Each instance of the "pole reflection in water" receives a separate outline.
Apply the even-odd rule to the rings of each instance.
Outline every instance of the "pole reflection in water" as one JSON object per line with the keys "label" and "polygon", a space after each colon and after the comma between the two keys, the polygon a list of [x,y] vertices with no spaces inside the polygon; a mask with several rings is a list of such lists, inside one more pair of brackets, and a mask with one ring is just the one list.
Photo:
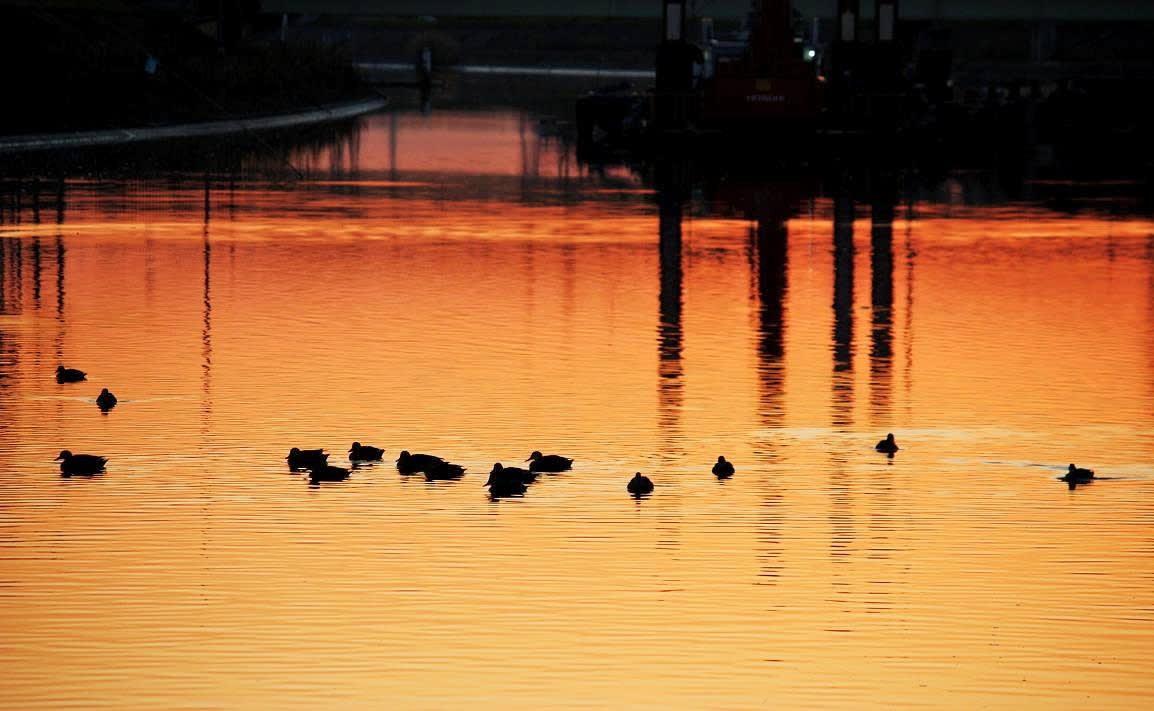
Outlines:
{"label": "pole reflection in water", "polygon": [[13,302],[16,290],[14,285],[15,273],[14,265],[9,266],[10,256],[10,244],[13,240],[0,240],[0,314],[15,313]]}
{"label": "pole reflection in water", "polygon": [[62,233],[58,232],[55,237],[56,271],[56,311],[58,319],[62,324],[64,315],[65,301],[65,250]]}
{"label": "pole reflection in water", "polygon": [[756,223],[751,229],[750,236],[757,262],[758,328],[757,340],[759,376],[761,396],[759,406],[762,422],[768,427],[777,427],[783,424],[785,416],[783,397],[785,373],[784,367],[785,339],[784,305],[788,287],[788,252],[789,246],[788,223],[790,208],[782,192],[776,192],[757,195],[753,207]]}
{"label": "pole reflection in water", "polygon": [[833,209],[834,273],[834,285],[833,308],[834,314],[833,337],[833,363],[832,386],[833,403],[832,426],[836,429],[847,430],[853,426],[854,382],[853,373],[854,343],[854,267],[856,252],[854,244],[854,203],[848,182],[843,182],[835,188]]}
{"label": "pole reflection in water", "polygon": [[689,184],[687,164],[666,160],[655,165],[655,178],[659,217],[659,254],[660,276],[658,338],[658,423],[668,446],[678,439],[684,386],[682,356],[683,341],[682,318],[683,271],[682,266],[682,222],[684,206],[688,198]]}
{"label": "pole reflection in water", "polygon": [[211,198],[211,177],[206,173],[204,180],[203,237],[203,308],[202,349],[202,425],[207,429],[211,420],[212,408],[211,386],[212,372],[212,315],[211,282],[212,247],[210,236]]}
{"label": "pole reflection in water", "polygon": [[1148,346],[1148,378],[1147,383],[1148,395],[1147,400],[1152,421],[1154,421],[1154,232],[1147,237],[1145,252],[1147,264],[1147,310],[1148,314],[1147,323],[1149,327],[1147,342]]}
{"label": "pole reflection in water", "polygon": [[[742,198],[747,218],[754,220],[749,231],[748,245],[755,310],[757,315],[756,360],[758,389],[757,418],[763,429],[769,433],[785,424],[784,397],[785,309],[788,281],[789,220],[795,211],[794,186],[785,184],[759,185]],[[759,574],[767,583],[778,585],[785,568],[782,558],[782,533],[785,517],[780,481],[771,467],[780,460],[779,443],[764,437],[754,443],[754,469],[768,468],[770,475],[762,481],[759,492],[759,513],[757,526]],[[778,609],[778,603],[771,603],[768,609]]]}
{"label": "pole reflection in water", "polygon": [[39,309],[41,302],[42,278],[42,247],[40,237],[38,233],[33,239],[31,248],[32,256],[33,284],[33,303],[35,308]]}
{"label": "pole reflection in water", "polygon": [[903,333],[905,355],[903,373],[905,413],[908,417],[912,409],[911,396],[913,385],[913,375],[914,371],[913,356],[914,333],[913,324],[914,300],[914,272],[915,252],[913,240],[913,226],[916,218],[915,203],[911,189],[906,210],[905,247],[905,291]]}
{"label": "pole reflection in water", "polygon": [[893,330],[893,225],[896,191],[893,175],[882,174],[875,177],[871,210],[871,302],[872,310],[870,364],[870,403],[872,415],[887,422],[892,395]]}
{"label": "pole reflection in water", "polygon": [[[10,392],[11,387],[10,374],[17,366],[17,353],[14,341],[0,322],[0,442],[5,450],[10,450],[9,429],[10,416],[8,412],[12,398]],[[8,264],[7,250],[3,248],[7,240],[0,240],[0,317],[14,312],[7,293],[7,276],[11,270]]]}

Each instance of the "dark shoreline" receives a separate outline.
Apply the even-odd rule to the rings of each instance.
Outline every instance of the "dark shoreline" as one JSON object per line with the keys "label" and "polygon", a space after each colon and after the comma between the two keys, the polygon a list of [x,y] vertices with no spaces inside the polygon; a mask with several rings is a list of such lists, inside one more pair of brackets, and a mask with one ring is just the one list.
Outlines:
{"label": "dark shoreline", "polygon": [[18,153],[100,147],[172,139],[209,137],[307,126],[345,120],[378,110],[387,105],[387,101],[379,96],[304,110],[243,118],[181,123],[176,124],[90,131],[70,131],[9,136],[0,136],[0,154]]}

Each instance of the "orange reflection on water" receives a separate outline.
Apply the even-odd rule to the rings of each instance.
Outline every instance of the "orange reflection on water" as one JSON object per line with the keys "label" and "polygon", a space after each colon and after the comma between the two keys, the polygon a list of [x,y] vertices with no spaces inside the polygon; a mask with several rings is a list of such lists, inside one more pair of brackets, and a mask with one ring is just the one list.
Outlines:
{"label": "orange reflection on water", "polygon": [[[616,191],[559,200],[560,186],[456,174],[433,181],[303,183],[288,190],[251,183],[210,192],[208,217],[195,186],[106,195],[99,186],[71,186],[64,224],[4,226],[0,460],[9,474],[0,498],[4,698],[15,707],[233,706],[503,706],[803,707],[1094,705],[1144,709],[1154,694],[1146,663],[1154,632],[1149,598],[1154,516],[1148,423],[1154,408],[1154,226],[1148,220],[975,209],[874,225],[860,219],[844,233],[839,261],[829,203],[747,219],[717,217],[700,204],[660,214],[649,195]],[[444,454],[470,468],[462,481],[430,484],[383,465],[355,470],[348,482],[311,488],[282,464],[287,448],[327,446],[337,464],[351,441]],[[493,461],[516,464],[537,448],[577,458],[574,472],[542,479],[521,500],[489,501],[480,485]],[[49,459],[64,446],[111,456],[107,475],[61,480]],[[1115,478],[1070,492],[1056,477],[1070,460]],[[634,502],[623,485],[639,469],[658,482],[652,498]],[[58,387],[49,375],[58,362],[89,370],[89,383]],[[718,483],[708,471],[718,453],[738,463],[735,479]],[[106,417],[89,400],[106,384],[123,399]],[[904,447],[892,461],[870,448],[888,430]],[[661,251],[657,234],[681,234],[682,249]]]}

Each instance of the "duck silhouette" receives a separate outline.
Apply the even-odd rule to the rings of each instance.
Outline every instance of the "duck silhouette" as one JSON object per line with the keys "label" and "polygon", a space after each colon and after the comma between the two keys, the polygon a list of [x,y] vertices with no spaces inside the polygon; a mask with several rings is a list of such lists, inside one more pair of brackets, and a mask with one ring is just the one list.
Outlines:
{"label": "duck silhouette", "polygon": [[712,473],[719,479],[723,479],[731,477],[734,475],[735,471],[733,464],[727,461],[724,456],[719,456],[717,461],[712,468]]}
{"label": "duck silhouette", "polygon": [[530,461],[529,470],[536,472],[547,472],[552,473],[566,471],[572,468],[572,459],[553,454],[548,455],[544,455],[539,451],[534,451],[526,461]]}
{"label": "duck silhouette", "polygon": [[496,463],[493,468],[484,486],[489,488],[491,496],[495,498],[506,496],[516,496],[523,495],[526,490],[526,483],[522,474],[530,474],[526,470],[515,468],[504,468],[500,463]]}
{"label": "duck silhouette", "polygon": [[635,496],[639,496],[651,493],[654,488],[654,484],[648,477],[644,476],[638,471],[627,485],[627,491]]}
{"label": "duck silhouette", "polygon": [[329,455],[322,449],[313,449],[303,450],[293,446],[286,458],[289,468],[293,470],[300,470],[326,466]]}
{"label": "duck silhouette", "polygon": [[1072,462],[1069,467],[1066,475],[1060,479],[1067,482],[1071,490],[1075,489],[1078,484],[1085,484],[1096,478],[1094,471],[1089,469],[1076,467]]}
{"label": "duck silhouette", "polygon": [[491,475],[499,473],[505,477],[515,477],[523,483],[527,485],[533,483],[538,476],[538,472],[516,467],[505,467],[498,462],[494,466]]}
{"label": "duck silhouette", "polygon": [[74,454],[69,450],[62,450],[56,460],[61,462],[60,467],[62,476],[81,475],[90,475],[104,472],[107,461],[107,457],[87,454]]}
{"label": "duck silhouette", "polygon": [[380,461],[385,451],[384,449],[366,445],[363,445],[359,442],[353,442],[348,454],[349,461]]}
{"label": "duck silhouette", "polygon": [[310,469],[309,475],[310,483],[325,482],[333,482],[342,481],[348,478],[350,474],[350,470],[345,468],[325,464]]}
{"label": "duck silhouette", "polygon": [[110,392],[107,388],[103,388],[96,399],[96,403],[101,410],[106,412],[116,406],[118,401],[115,395]]}
{"label": "duck silhouette", "polygon": [[892,455],[897,452],[899,448],[894,439],[894,435],[890,432],[885,439],[879,441],[875,446],[876,451]]}
{"label": "duck silhouette", "polygon": [[433,455],[418,453],[411,453],[407,450],[403,450],[396,461],[396,466],[399,472],[403,474],[411,474],[430,471],[439,467],[447,463],[443,458]]}
{"label": "duck silhouette", "polygon": [[65,383],[78,382],[86,380],[86,373],[77,369],[67,368],[63,365],[59,365],[56,370],[56,379],[58,383]]}
{"label": "duck silhouette", "polygon": [[465,468],[460,465],[444,461],[433,466],[428,468],[424,473],[427,481],[442,480],[450,480],[457,479],[463,476],[466,472]]}

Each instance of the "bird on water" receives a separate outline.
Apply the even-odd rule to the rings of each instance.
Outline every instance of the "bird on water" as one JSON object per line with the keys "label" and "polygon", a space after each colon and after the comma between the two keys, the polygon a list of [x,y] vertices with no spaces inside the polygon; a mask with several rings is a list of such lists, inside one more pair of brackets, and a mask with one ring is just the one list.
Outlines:
{"label": "bird on water", "polygon": [[433,455],[418,453],[411,453],[407,450],[403,450],[396,461],[396,466],[399,472],[403,474],[412,474],[422,472],[427,472],[431,470],[436,469],[447,463],[443,458]]}
{"label": "bird on water", "polygon": [[538,472],[517,467],[505,467],[499,462],[494,465],[490,475],[499,474],[504,477],[515,478],[525,485],[533,483],[538,476]]}
{"label": "bird on water", "polygon": [[67,368],[63,365],[59,365],[56,370],[56,379],[58,383],[63,383],[78,382],[86,380],[86,373],[80,370],[71,368]]}
{"label": "bird on water", "polygon": [[885,439],[879,441],[875,446],[876,451],[886,453],[892,455],[897,452],[899,448],[895,441],[893,433],[889,433]]}
{"label": "bird on water", "polygon": [[106,412],[116,406],[118,400],[115,395],[110,392],[107,388],[103,388],[96,399],[96,403],[102,411]]}
{"label": "bird on water", "polygon": [[427,481],[457,479],[464,475],[466,470],[463,466],[445,461],[426,469],[424,473]]}
{"label": "bird on water", "polygon": [[560,472],[570,470],[572,466],[573,459],[554,454],[544,455],[539,451],[534,451],[526,461],[530,461],[529,470],[536,472]]}
{"label": "bird on water", "polygon": [[724,456],[719,456],[717,461],[712,468],[712,472],[717,478],[722,479],[732,477],[735,472],[733,464],[726,460]]}
{"label": "bird on water", "polygon": [[380,461],[385,451],[384,449],[367,445],[363,445],[359,442],[353,442],[348,454],[350,461]]}
{"label": "bird on water", "polygon": [[515,468],[504,468],[500,463],[496,463],[493,468],[484,486],[489,488],[491,496],[496,497],[524,495],[526,488],[526,483],[522,474],[530,474],[526,470]]}
{"label": "bird on water", "polygon": [[329,455],[322,449],[313,449],[303,450],[293,446],[286,458],[289,468],[293,470],[311,469],[315,467],[321,467],[326,466]]}
{"label": "bird on water", "polygon": [[60,467],[62,475],[66,476],[77,475],[88,475],[104,472],[107,461],[107,457],[87,454],[74,454],[69,450],[62,450],[56,460],[61,462]]}
{"label": "bird on water", "polygon": [[1076,467],[1072,462],[1069,467],[1066,475],[1060,478],[1068,483],[1070,489],[1074,489],[1079,484],[1084,484],[1089,482],[1095,478],[1095,472],[1089,469]]}
{"label": "bird on water", "polygon": [[627,485],[627,491],[635,496],[639,496],[651,493],[654,488],[654,484],[648,477],[644,476],[638,471]]}

